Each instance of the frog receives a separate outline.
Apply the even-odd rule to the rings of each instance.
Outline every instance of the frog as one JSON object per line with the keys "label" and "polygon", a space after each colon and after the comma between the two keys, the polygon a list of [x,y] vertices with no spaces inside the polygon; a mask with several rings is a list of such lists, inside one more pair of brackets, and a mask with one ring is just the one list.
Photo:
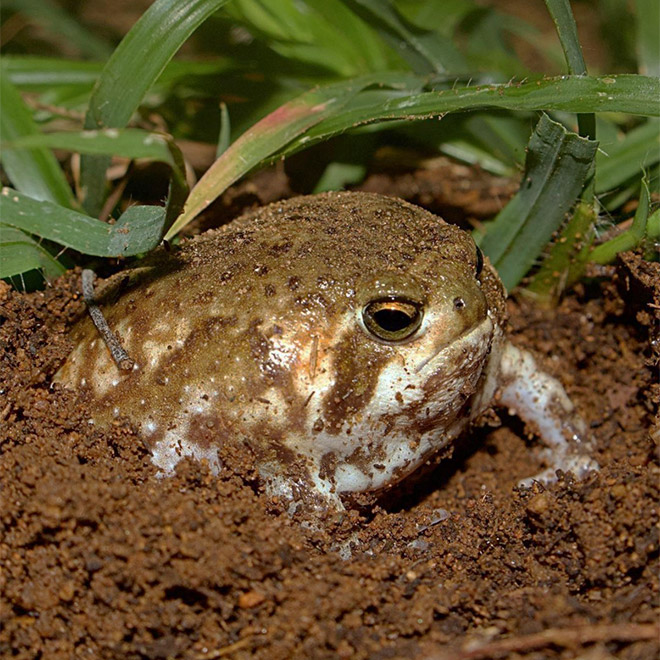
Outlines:
{"label": "frog", "polygon": [[506,291],[493,266],[466,231],[417,206],[396,198],[373,193],[343,191],[296,197],[257,209],[168,250],[160,249],[139,264],[110,278],[96,295],[98,305],[132,362],[118,366],[90,318],[82,319],[72,332],[74,348],[54,380],[89,397],[92,423],[102,427],[124,418],[133,423],[161,474],[170,475],[185,456],[206,462],[215,474],[223,468],[219,450],[229,442],[248,447],[268,494],[289,502],[293,511],[302,503],[316,510],[342,510],[353,494],[383,492],[408,477],[434,456],[453,447],[481,414],[497,405],[520,417],[542,439],[545,468],[525,481],[553,481],[559,469],[582,477],[598,467],[587,428],[559,380],[541,369],[535,357],[506,337]]}

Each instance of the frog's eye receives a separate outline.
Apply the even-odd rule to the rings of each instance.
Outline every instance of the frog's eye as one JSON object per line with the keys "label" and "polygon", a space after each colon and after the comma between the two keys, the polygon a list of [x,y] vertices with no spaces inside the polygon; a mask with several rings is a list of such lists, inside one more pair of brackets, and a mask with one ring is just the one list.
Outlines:
{"label": "frog's eye", "polygon": [[476,245],[476,254],[477,258],[476,269],[476,276],[478,277],[481,273],[483,269],[484,261],[484,256],[482,250]]}
{"label": "frog's eye", "polygon": [[363,309],[362,316],[365,327],[368,331],[379,339],[390,342],[399,342],[410,338],[420,327],[423,316],[423,305],[415,301],[399,298],[389,297],[369,302]]}

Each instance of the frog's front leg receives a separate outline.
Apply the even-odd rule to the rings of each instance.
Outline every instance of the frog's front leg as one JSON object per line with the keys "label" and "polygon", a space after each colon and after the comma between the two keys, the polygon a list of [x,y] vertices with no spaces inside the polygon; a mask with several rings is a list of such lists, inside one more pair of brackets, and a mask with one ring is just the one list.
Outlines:
{"label": "frog's front leg", "polygon": [[570,471],[580,478],[585,476],[589,470],[599,470],[598,463],[591,457],[592,447],[586,423],[577,412],[560,382],[539,368],[533,356],[527,351],[518,348],[509,342],[504,343],[500,366],[499,402],[537,430],[538,434],[546,446],[543,455],[549,466],[535,476],[522,480],[520,485],[530,485],[535,480],[546,483],[556,481],[556,470]]}

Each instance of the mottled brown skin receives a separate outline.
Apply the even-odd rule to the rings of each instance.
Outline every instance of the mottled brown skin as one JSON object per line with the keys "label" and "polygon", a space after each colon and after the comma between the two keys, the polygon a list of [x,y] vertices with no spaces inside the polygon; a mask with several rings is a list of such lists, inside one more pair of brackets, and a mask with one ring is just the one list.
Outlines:
{"label": "mottled brown skin", "polygon": [[[114,277],[97,295],[110,327],[116,331],[137,368],[129,372],[120,372],[88,318],[73,331],[77,347],[56,378],[65,385],[92,390],[95,422],[103,426],[119,415],[133,420],[153,451],[155,463],[168,472],[185,453],[209,460],[216,468],[218,444],[245,440],[253,448],[263,476],[275,492],[294,497],[308,489],[337,504],[337,492],[377,489],[405,476],[434,451],[452,441],[469,420],[489,404],[495,388],[505,312],[503,287],[488,262],[479,273],[477,250],[470,235],[427,212],[397,199],[362,193],[329,193],[276,203],[187,242],[173,252],[160,251],[140,267]],[[424,326],[408,341],[396,343],[376,340],[362,325],[360,312],[369,301],[382,296],[410,297],[424,305]]]}

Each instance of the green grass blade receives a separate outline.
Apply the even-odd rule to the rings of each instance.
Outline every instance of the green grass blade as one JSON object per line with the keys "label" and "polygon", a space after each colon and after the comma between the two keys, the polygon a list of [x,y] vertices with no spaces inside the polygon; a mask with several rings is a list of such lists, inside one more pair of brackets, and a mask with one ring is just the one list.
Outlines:
{"label": "green grass blade", "polygon": [[[448,112],[490,107],[524,110],[560,109],[565,110],[620,110],[660,113],[660,80],[633,75],[599,78],[587,77],[560,77],[512,85],[490,85],[421,93],[406,94],[404,88],[423,85],[423,79],[406,74],[374,74],[312,90],[285,104],[249,129],[217,160],[192,191],[182,214],[167,233],[168,240],[214,200],[230,185],[252,169],[277,157],[289,154],[355,127],[380,121],[423,119],[440,116]],[[365,89],[377,83],[379,90]]]}
{"label": "green grass blade", "polygon": [[657,241],[660,237],[660,227],[658,220],[660,209],[649,217],[650,199],[650,192],[647,177],[643,177],[639,203],[631,227],[626,231],[604,243],[595,247],[588,256],[588,260],[596,263],[603,264],[611,263],[620,252],[636,248],[641,242],[647,238],[652,241]]}
{"label": "green grass blade", "polygon": [[[147,91],[159,77],[170,60],[195,29],[228,0],[156,0],[124,38],[106,64],[92,94],[85,124],[86,129],[124,127]],[[91,215],[97,215],[102,204],[108,158],[100,156],[89,156],[83,159],[82,180],[85,207]]]}
{"label": "green grass blade", "polygon": [[39,201],[8,188],[3,188],[0,194],[0,216],[4,224],[41,237],[86,254],[105,257],[131,256],[149,251],[158,245],[164,232],[166,211],[164,207],[154,206],[132,206],[112,225],[46,201]]}
{"label": "green grass blade", "polygon": [[38,269],[42,271],[47,279],[51,280],[62,274],[66,269],[41,245],[24,232],[0,223],[0,278],[6,278],[21,274],[34,269]]}
{"label": "green grass blade", "polygon": [[12,9],[28,17],[61,43],[65,43],[78,49],[83,57],[105,59],[112,53],[112,45],[83,27],[64,10],[49,0],[3,0],[3,10]]}
{"label": "green grass blade", "polygon": [[564,291],[584,274],[584,264],[579,258],[585,248],[588,249],[593,238],[591,230],[597,220],[597,213],[589,195],[583,190],[583,198],[589,198],[588,202],[580,199],[569,221],[561,232],[561,236],[552,246],[548,255],[524,292],[534,298],[538,304],[548,307],[555,306]]}
{"label": "green grass blade", "polygon": [[[399,89],[368,90],[358,95],[332,116],[311,128],[302,136],[292,141],[282,153],[286,155],[356,127],[376,122],[434,118],[450,112],[474,110],[481,108],[500,108],[523,111],[561,110],[572,112],[608,111],[660,116],[660,80],[656,78],[625,74],[617,76],[598,77],[564,76],[514,84],[486,85],[420,93],[405,94]],[[363,102],[366,95],[368,102]]]}
{"label": "green grass blade", "polygon": [[174,168],[175,166],[171,151],[174,142],[171,137],[164,134],[154,133],[139,129],[106,129],[104,130],[91,130],[76,132],[57,132],[25,136],[2,144],[2,148],[25,148],[46,147],[91,154],[100,154],[113,155],[133,159],[144,158],[163,162]]}
{"label": "green grass blade", "polygon": [[452,140],[443,142],[438,149],[444,154],[458,160],[471,165],[475,165],[486,171],[499,176],[513,176],[515,173],[511,166],[496,157],[489,151],[479,146],[464,140]]}
{"label": "green grass blade", "polygon": [[638,71],[645,75],[660,76],[660,2],[656,0],[636,0],[636,17],[637,39]]}
{"label": "green grass blade", "polygon": [[[67,207],[73,207],[75,203],[69,186],[59,165],[52,152],[44,148],[22,149],[12,149],[4,148],[1,157],[3,166],[10,180],[20,191],[36,199],[51,201]],[[39,130],[33,119],[30,111],[24,103],[20,95],[4,74],[0,71],[0,141],[13,141],[24,136],[39,135]]]}
{"label": "green grass blade", "polygon": [[183,214],[178,218],[166,235],[167,240],[175,234],[213,201],[230,185],[323,119],[336,112],[363,88],[386,79],[400,79],[399,75],[374,74],[308,91],[282,106],[258,122],[239,137],[208,170],[193,189],[186,203]]}
{"label": "green grass blade", "polygon": [[440,73],[447,71],[463,71],[466,67],[464,59],[449,38],[437,32],[423,30],[407,22],[396,10],[390,0],[347,0],[347,5],[380,33],[383,39],[398,53],[405,59],[414,71],[421,74]]}
{"label": "green grass blade", "polygon": [[546,5],[555,25],[566,60],[569,73],[573,75],[585,75],[587,72],[577,32],[577,26],[571,8],[569,0],[545,0]]}
{"label": "green grass blade", "polygon": [[596,153],[597,143],[569,132],[561,125],[543,114],[529,142],[525,171],[520,190],[496,218],[481,241],[481,247],[494,264],[507,288],[511,288],[518,283],[536,261],[555,231],[563,224],[566,214],[577,199]]}
{"label": "green grass blade", "polygon": [[[90,91],[100,76],[104,66],[103,62],[79,61],[67,59],[30,56],[3,55],[0,65],[14,85],[22,90],[47,92],[57,87],[68,87],[79,88],[79,92]],[[218,76],[238,68],[236,64],[225,58],[217,58],[211,61],[170,61],[156,82],[156,87],[167,87],[182,79],[188,79],[193,76]]]}
{"label": "green grass blade", "polygon": [[470,117],[466,122],[466,128],[469,134],[481,145],[483,149],[489,151],[492,155],[513,168],[524,163],[525,150],[530,130],[530,122],[521,121],[520,116],[514,116],[510,114],[488,113],[483,113]]}
{"label": "green grass blade", "polygon": [[171,182],[167,208],[168,223],[172,223],[181,211],[189,192],[186,179],[184,159],[178,147],[172,138],[166,134],[154,133],[138,129],[107,129],[76,132],[57,132],[27,136],[12,142],[7,146],[14,148],[48,147],[78,152],[82,154],[111,155],[134,159],[148,159],[165,163],[171,168]]}
{"label": "green grass blade", "polygon": [[[569,74],[581,76],[588,74],[577,31],[577,26],[571,8],[569,0],[544,0],[555,25],[566,60]],[[581,136],[595,139],[595,116],[591,114],[580,114],[578,118],[579,130]]]}
{"label": "green grass blade", "polygon": [[630,131],[620,141],[610,144],[602,143],[597,158],[596,183],[596,193],[602,194],[613,190],[644,170],[660,162],[660,122],[653,118],[642,125]]}
{"label": "green grass blade", "polygon": [[1,62],[2,70],[15,86],[23,90],[46,91],[58,86],[77,87],[84,89],[91,89],[95,83],[103,67],[102,62],[78,61],[65,59],[29,56],[3,55]]}
{"label": "green grass blade", "polygon": [[375,31],[346,6],[343,0],[278,0],[277,4],[268,0],[235,0],[227,6],[227,13],[237,21],[242,22],[250,32],[289,61],[307,64],[330,71],[343,77],[349,77],[389,68],[397,59]]}
{"label": "green grass blade", "polygon": [[220,124],[220,129],[216,149],[216,159],[220,157],[227,149],[230,145],[231,141],[231,122],[226,102],[221,102],[220,107],[220,113],[221,117]]}

